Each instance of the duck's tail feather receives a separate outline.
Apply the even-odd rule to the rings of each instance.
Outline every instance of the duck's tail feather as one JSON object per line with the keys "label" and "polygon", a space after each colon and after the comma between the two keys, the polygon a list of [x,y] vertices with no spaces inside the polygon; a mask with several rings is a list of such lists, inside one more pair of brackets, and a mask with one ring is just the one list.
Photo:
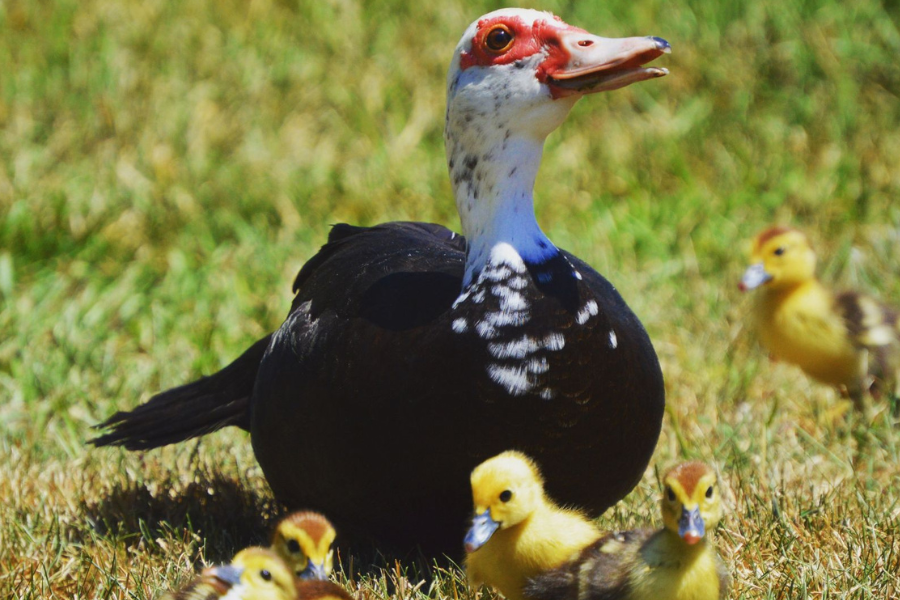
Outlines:
{"label": "duck's tail feather", "polygon": [[233,425],[250,431],[250,399],[261,360],[269,344],[270,335],[253,345],[231,364],[215,374],[160,393],[131,411],[119,411],[95,428],[110,430],[88,442],[96,446],[123,446],[129,450],[147,450],[201,436],[227,426]]}

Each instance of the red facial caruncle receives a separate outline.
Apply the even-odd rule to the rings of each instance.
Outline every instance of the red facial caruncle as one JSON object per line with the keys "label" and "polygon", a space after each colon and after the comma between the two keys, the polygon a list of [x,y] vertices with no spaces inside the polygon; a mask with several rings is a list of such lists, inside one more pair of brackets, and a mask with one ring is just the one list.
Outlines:
{"label": "red facial caruncle", "polygon": [[647,37],[614,39],[595,36],[584,30],[570,25],[551,15],[530,22],[517,15],[503,15],[479,20],[470,49],[462,52],[460,58],[460,70],[465,70],[472,67],[492,67],[516,63],[538,54],[543,56],[540,64],[533,68],[536,79],[549,87],[552,98],[592,93],[622,87],[634,82],[665,75],[668,71],[657,68],[642,68],[643,64],[670,50],[668,43],[660,38]]}
{"label": "red facial caruncle", "polygon": [[530,24],[515,16],[501,16],[479,21],[477,32],[473,39],[471,52],[462,52],[460,64],[461,71],[473,66],[492,66],[509,64],[532,56],[543,49],[546,53],[547,57],[538,68],[536,76],[541,83],[547,83],[548,74],[564,67],[572,58],[563,46],[558,33],[563,30],[574,34],[587,32],[579,28],[568,25],[556,16],[550,17],[553,21],[537,20]]}

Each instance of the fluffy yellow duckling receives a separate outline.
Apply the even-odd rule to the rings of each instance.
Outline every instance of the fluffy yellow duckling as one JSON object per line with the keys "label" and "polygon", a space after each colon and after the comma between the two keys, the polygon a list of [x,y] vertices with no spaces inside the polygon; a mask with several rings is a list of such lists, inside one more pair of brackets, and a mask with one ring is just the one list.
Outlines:
{"label": "fluffy yellow duckling", "polygon": [[220,565],[207,568],[185,588],[177,592],[164,595],[160,600],[214,600],[220,598],[224,600],[298,600],[298,583],[286,564],[274,552],[258,547],[250,547],[239,552],[228,565]]}
{"label": "fluffy yellow duckling", "polygon": [[258,547],[249,547],[236,554],[231,563],[207,568],[187,587],[175,593],[163,596],[161,600],[353,600],[352,596],[341,587],[329,581],[297,579],[284,561],[273,551]]}
{"label": "fluffy yellow duckling", "polygon": [[276,527],[272,538],[271,549],[276,552],[301,579],[310,579],[327,580],[333,569],[333,551],[331,547],[337,533],[327,518],[317,512],[303,511],[293,513],[283,518]]}
{"label": "fluffy yellow duckling", "polygon": [[897,312],[866,296],[853,292],[834,294],[815,278],[816,257],[806,237],[801,232],[791,228],[775,227],[762,232],[756,238],[752,254],[753,263],[744,273],[740,286],[743,291],[760,288],[754,307],[754,319],[760,341],[774,358],[795,364],[813,378],[836,387],[848,394],[859,407],[866,409],[866,392],[874,381],[876,388],[897,396],[898,372],[900,368],[900,336]]}
{"label": "fluffy yellow duckling", "polygon": [[715,472],[701,462],[687,462],[674,467],[664,477],[665,487],[661,503],[664,525],[662,530],[641,530],[611,533],[583,550],[577,559],[530,579],[525,589],[526,596],[534,600],[717,600],[725,597],[729,579],[727,572],[707,534],[719,521],[721,514],[720,498]]}
{"label": "fluffy yellow duckling", "polygon": [[600,537],[599,531],[582,513],[561,508],[545,495],[542,477],[536,464],[521,452],[507,451],[487,460],[474,469],[471,475],[471,482],[475,511],[472,525],[465,538],[466,559],[465,563],[470,584],[483,583],[494,587],[510,600],[523,600],[523,585],[532,576],[563,563]]}

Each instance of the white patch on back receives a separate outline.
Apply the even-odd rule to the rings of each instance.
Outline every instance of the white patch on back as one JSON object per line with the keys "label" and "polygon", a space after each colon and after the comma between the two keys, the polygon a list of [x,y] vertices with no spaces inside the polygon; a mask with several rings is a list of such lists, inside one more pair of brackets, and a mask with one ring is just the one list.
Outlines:
{"label": "white patch on back", "polygon": [[610,330],[609,335],[609,345],[611,349],[616,349],[617,347],[617,338],[616,334],[614,330]]}
{"label": "white patch on back", "polygon": [[468,324],[467,319],[463,318],[458,318],[452,321],[451,326],[454,332],[459,333],[465,333],[468,329]]}
{"label": "white patch on back", "polygon": [[538,341],[526,335],[516,340],[505,343],[492,343],[488,344],[488,351],[497,359],[516,358],[521,359],[541,348],[541,346]]}
{"label": "white patch on back", "polygon": [[526,367],[529,372],[535,374],[541,374],[547,372],[549,369],[549,365],[547,359],[544,357],[540,357],[538,358],[534,358],[528,361]]}
{"label": "white patch on back", "polygon": [[521,311],[528,308],[528,304],[523,294],[504,285],[494,285],[491,289],[492,294],[500,299],[501,303],[500,308],[504,311]]}
{"label": "white patch on back", "polygon": [[494,327],[513,326],[520,326],[525,324],[529,321],[530,317],[527,311],[509,312],[498,311],[486,313],[484,321]]}
{"label": "white patch on back", "polygon": [[452,308],[456,308],[467,299],[470,295],[470,290],[464,290],[457,298],[454,302]]}
{"label": "white patch on back", "polygon": [[512,245],[504,242],[494,245],[491,249],[489,262],[485,269],[488,270],[497,265],[503,265],[507,266],[517,273],[524,273],[526,270],[526,266],[521,256]]}
{"label": "white patch on back", "polygon": [[528,379],[526,368],[520,367],[503,366],[495,364],[490,364],[487,368],[487,372],[491,379],[506,389],[511,394],[515,396],[519,396],[524,394],[532,389],[533,385]]}
{"label": "white patch on back", "polygon": [[513,289],[520,290],[527,286],[527,280],[520,276],[510,278],[506,283],[506,285]]}
{"label": "white patch on back", "polygon": [[563,349],[565,345],[565,339],[562,333],[555,332],[547,335],[544,340],[543,347],[550,351],[558,351]]}
{"label": "white patch on back", "polygon": [[502,281],[508,278],[512,275],[512,271],[508,268],[501,265],[492,268],[486,268],[484,271],[484,279],[496,282]]}
{"label": "white patch on back", "polygon": [[591,316],[596,316],[598,313],[598,305],[595,300],[591,299],[579,311],[576,316],[576,322],[580,325],[585,324]]}
{"label": "white patch on back", "polygon": [[495,327],[485,320],[481,320],[476,325],[476,330],[478,334],[481,338],[489,340],[498,336],[497,331]]}

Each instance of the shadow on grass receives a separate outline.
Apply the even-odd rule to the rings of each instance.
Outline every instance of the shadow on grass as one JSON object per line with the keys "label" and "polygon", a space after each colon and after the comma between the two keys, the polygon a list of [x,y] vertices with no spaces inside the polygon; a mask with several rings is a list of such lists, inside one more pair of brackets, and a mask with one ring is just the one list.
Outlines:
{"label": "shadow on grass", "polygon": [[277,518],[285,512],[283,506],[270,498],[260,496],[247,481],[214,472],[196,471],[188,482],[173,473],[153,482],[136,482],[114,483],[99,500],[82,502],[82,513],[98,536],[113,538],[127,546],[155,546],[167,540],[200,540],[206,560],[214,562],[228,562],[237,551],[249,545],[267,545],[269,533]]}

